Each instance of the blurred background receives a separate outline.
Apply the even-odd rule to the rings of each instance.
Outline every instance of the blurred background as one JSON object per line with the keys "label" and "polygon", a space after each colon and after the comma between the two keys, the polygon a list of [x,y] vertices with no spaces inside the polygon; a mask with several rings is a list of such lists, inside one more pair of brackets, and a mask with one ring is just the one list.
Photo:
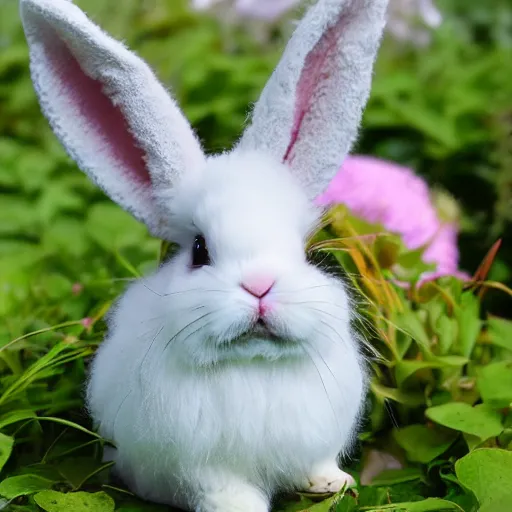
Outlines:
{"label": "blurred background", "polygon": [[[360,138],[354,153],[372,155],[410,167],[428,182],[441,215],[457,218],[460,225],[461,268],[472,273],[496,239],[503,238],[502,246],[489,278],[510,283],[512,274],[512,51],[512,1],[424,0],[391,0],[389,25],[376,68],[374,83]],[[154,267],[160,242],[150,239],[144,228],[113,204],[80,173],[59,146],[41,113],[29,78],[28,55],[15,0],[0,0],[0,316],[7,320],[0,325],[0,337],[10,339],[37,325],[39,308],[51,309],[51,319],[82,318],[105,293],[105,286],[113,286],[112,276],[121,279]],[[255,1],[175,0],[76,0],[94,20],[145,58],[177,99],[210,153],[229,147],[240,135],[250,103],[256,99],[279,57],[303,6],[292,0]],[[507,302],[496,303],[494,312],[508,315]],[[74,301],[64,300],[73,293]],[[459,202],[456,209],[450,197]],[[79,295],[85,286],[89,293]]]}

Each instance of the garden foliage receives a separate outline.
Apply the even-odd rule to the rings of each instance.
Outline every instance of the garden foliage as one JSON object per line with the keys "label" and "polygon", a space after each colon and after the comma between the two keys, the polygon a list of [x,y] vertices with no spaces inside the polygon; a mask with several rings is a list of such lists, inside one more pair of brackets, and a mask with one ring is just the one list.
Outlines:
{"label": "garden foliage", "polygon": [[[449,277],[417,287],[418,277],[431,269],[421,261],[421,250],[408,251],[400,239],[354,217],[341,206],[332,211],[329,225],[316,235],[309,246],[334,267],[345,269],[345,278],[360,309],[354,326],[364,334],[373,377],[366,421],[349,470],[366,485],[323,501],[307,496],[282,497],[275,511],[429,511],[440,510],[504,512],[512,510],[512,323],[509,318],[511,247],[506,244],[512,226],[512,74],[506,63],[512,62],[512,8],[507,0],[489,0],[485,6],[463,0],[438,0],[446,19],[427,48],[412,48],[386,38],[377,66],[373,89],[357,151],[407,164],[460,200],[463,211],[461,250],[462,267],[476,276],[469,284]],[[20,511],[159,512],[168,508],[141,502],[109,478],[110,465],[100,462],[104,441],[94,433],[82,405],[87,362],[104,335],[104,314],[128,282],[157,267],[162,249],[159,241],[150,238],[143,227],[105,198],[67,159],[40,113],[28,72],[28,53],[14,0],[0,0],[0,469],[0,510]],[[289,29],[284,25],[266,26],[264,30],[224,24],[204,14],[192,13],[184,0],[124,0],[121,4],[106,0],[83,0],[76,2],[115,36],[125,40],[156,68],[163,82],[170,86],[210,152],[229,146],[241,132],[249,103],[255,99],[278,58]],[[385,470],[367,482],[369,470]],[[493,244],[500,236],[505,240],[498,252]]]}

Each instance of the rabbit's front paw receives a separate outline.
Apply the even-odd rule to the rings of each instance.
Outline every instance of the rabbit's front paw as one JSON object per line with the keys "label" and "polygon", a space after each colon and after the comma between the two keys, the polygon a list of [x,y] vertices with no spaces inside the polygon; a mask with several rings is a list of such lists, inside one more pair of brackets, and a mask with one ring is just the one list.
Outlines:
{"label": "rabbit's front paw", "polygon": [[231,481],[223,479],[218,485],[211,481],[203,490],[202,496],[196,508],[196,512],[269,512],[269,504],[268,500],[258,488],[237,479]]}
{"label": "rabbit's front paw", "polygon": [[343,472],[334,461],[326,463],[321,463],[315,466],[311,474],[308,479],[308,483],[304,490],[311,493],[335,493],[341,490],[344,486],[349,487],[355,487],[356,483],[353,477],[347,473]]}

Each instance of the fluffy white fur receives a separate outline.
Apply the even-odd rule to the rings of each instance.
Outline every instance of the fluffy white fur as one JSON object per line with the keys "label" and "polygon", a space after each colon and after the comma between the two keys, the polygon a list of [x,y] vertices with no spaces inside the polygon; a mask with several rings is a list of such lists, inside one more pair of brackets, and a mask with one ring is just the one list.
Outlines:
{"label": "fluffy white fur", "polygon": [[[230,153],[206,158],[185,119],[144,62],[95,26],[79,9],[66,0],[20,0],[21,13],[30,49],[32,78],[43,110],[60,140],[73,158],[113,199],[145,223],[153,233],[179,243],[180,251],[157,272],[130,287],[110,314],[109,333],[94,359],[87,391],[88,408],[101,434],[115,442],[116,449],[109,452],[119,476],[136,492],[146,498],[202,512],[267,512],[272,495],[280,489],[297,488],[316,492],[335,491],[352,479],[337,467],[337,458],[344,453],[354,439],[366,381],[356,339],[350,329],[351,308],[342,283],[307,263],[304,251],[305,240],[320,216],[309,201],[328,184],[354,139],[368,92],[372,67],[382,30],[386,0],[319,0],[302,21],[255,109],[252,122],[240,144]],[[241,286],[244,280],[260,273],[276,281],[264,301],[270,309],[264,320],[274,335],[253,334],[261,303]],[[198,233],[205,236],[212,264],[191,269],[192,245]]]}
{"label": "fluffy white fur", "polygon": [[[338,455],[352,442],[364,391],[363,372],[356,342],[349,329],[350,306],[342,284],[309,265],[304,258],[304,240],[317,217],[286,168],[258,155],[233,154],[211,159],[200,181],[184,182],[175,206],[180,217],[182,251],[153,275],[133,285],[120,301],[110,320],[110,334],[96,355],[88,390],[88,401],[92,415],[99,423],[100,434],[116,442],[116,470],[137,493],[151,500],[174,503],[199,510],[251,510],[252,500],[261,503],[254,510],[265,511],[270,497],[278,488],[309,488],[320,475],[313,474],[315,466],[334,465]],[[276,277],[276,283],[269,295],[273,311],[267,323],[283,338],[281,342],[253,339],[243,343],[229,341],[252,325],[258,300],[239,286],[245,276],[263,269]],[[189,269],[192,240],[197,232],[203,233],[208,242],[213,265],[199,269]],[[237,492],[254,495],[230,508],[220,497],[233,501]],[[216,495],[223,505],[205,506]]]}

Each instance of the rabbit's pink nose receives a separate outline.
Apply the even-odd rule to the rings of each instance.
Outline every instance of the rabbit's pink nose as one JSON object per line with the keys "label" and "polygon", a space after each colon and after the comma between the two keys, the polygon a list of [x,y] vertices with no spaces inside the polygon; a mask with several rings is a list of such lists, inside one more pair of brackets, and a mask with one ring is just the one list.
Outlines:
{"label": "rabbit's pink nose", "polygon": [[258,298],[262,298],[270,291],[276,281],[273,277],[265,275],[255,275],[247,278],[243,280],[241,284],[242,288],[254,296]]}

